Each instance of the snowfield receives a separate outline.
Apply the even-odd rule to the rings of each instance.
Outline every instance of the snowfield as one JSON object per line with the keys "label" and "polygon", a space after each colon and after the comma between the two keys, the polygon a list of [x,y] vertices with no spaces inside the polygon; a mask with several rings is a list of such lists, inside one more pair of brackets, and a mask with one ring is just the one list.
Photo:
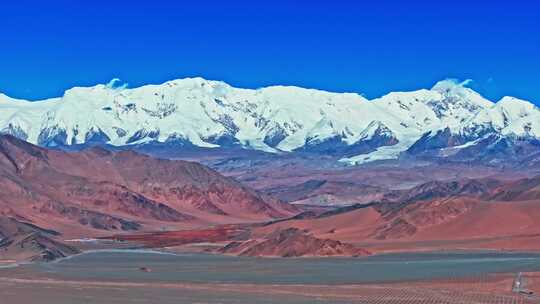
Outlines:
{"label": "snowfield", "polygon": [[221,81],[212,81],[199,78],[188,78],[130,89],[119,85],[116,78],[108,84],[91,87],[76,87],[66,91],[62,97],[39,101],[19,100],[0,94],[0,132],[14,135],[35,144],[52,147],[57,146],[108,144],[117,146],[162,143],[179,146],[218,147],[238,146],[270,152],[287,152],[302,151],[337,155],[343,163],[360,164],[376,160],[395,159],[421,139],[431,147],[430,139],[445,130],[461,139],[455,142],[449,140],[446,146],[456,149],[473,145],[489,133],[516,138],[540,139],[540,110],[531,103],[507,96],[498,102],[491,102],[461,83],[451,80],[440,81],[433,88],[409,92],[394,92],[373,100],[368,100],[356,93],[335,93],[289,86],[275,86],[258,89],[235,88]]}

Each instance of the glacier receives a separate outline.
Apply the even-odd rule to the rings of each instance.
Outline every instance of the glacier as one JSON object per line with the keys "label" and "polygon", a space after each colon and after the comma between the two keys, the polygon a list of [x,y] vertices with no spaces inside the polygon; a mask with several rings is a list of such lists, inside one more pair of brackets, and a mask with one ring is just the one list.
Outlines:
{"label": "glacier", "polygon": [[379,98],[369,100],[356,93],[336,93],[290,86],[274,86],[257,89],[235,88],[222,81],[214,81],[201,78],[186,78],[169,81],[162,84],[128,88],[122,85],[117,86],[118,80],[90,87],[75,87],[66,91],[62,97],[36,101],[16,99],[0,94],[0,133],[9,134],[41,146],[54,147],[101,145],[125,146],[164,143],[181,147],[225,148],[233,146],[273,153],[317,153],[333,155],[344,164],[359,164],[379,160],[396,159],[406,152],[422,152],[436,148],[443,154],[446,148],[465,149],[475,145],[488,134],[497,134],[504,137],[536,140],[540,139],[540,110],[530,102],[507,96],[496,103],[488,100],[462,83],[454,80],[439,81],[431,88],[408,92],[393,92]]}

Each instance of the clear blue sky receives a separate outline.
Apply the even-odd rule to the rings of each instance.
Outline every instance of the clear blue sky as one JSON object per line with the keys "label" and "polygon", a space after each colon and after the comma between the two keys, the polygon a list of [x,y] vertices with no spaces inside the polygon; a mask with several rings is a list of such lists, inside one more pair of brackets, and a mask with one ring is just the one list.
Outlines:
{"label": "clear blue sky", "polygon": [[295,85],[337,91],[361,92],[371,99],[393,90],[407,90],[432,86],[435,81],[445,78],[474,79],[471,86],[489,98],[497,99],[504,95],[512,95],[540,103],[540,4],[536,1],[383,1],[277,1],[87,1],[77,0],[55,1],[35,1],[15,0],[0,5],[0,91],[14,97],[33,99],[58,96],[72,86],[105,83],[116,76],[129,83],[131,87],[189,76],[198,76],[225,81],[235,86],[254,88],[274,84]]}

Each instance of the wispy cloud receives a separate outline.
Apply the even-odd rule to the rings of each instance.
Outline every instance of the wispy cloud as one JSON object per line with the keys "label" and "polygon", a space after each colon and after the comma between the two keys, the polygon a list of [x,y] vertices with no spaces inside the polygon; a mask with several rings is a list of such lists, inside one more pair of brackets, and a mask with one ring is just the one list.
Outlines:
{"label": "wispy cloud", "polygon": [[110,80],[106,85],[109,89],[120,90],[126,89],[128,87],[128,83],[122,83],[121,79],[117,78],[114,78]]}

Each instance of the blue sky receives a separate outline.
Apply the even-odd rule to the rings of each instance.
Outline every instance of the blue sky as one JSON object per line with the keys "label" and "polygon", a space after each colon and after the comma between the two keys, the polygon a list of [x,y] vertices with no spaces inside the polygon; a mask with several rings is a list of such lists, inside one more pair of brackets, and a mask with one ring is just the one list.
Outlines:
{"label": "blue sky", "polygon": [[0,92],[17,98],[37,99],[61,95],[66,88],[107,82],[116,76],[129,83],[131,87],[190,76],[198,76],[225,81],[235,86],[253,88],[275,84],[295,85],[329,90],[359,92],[372,99],[393,90],[409,90],[431,86],[438,80],[446,78],[473,79],[471,86],[487,97],[496,100],[505,95],[517,96],[540,104],[540,5],[535,1],[339,1],[158,1],[31,1],[20,0],[2,4],[0,11]]}

